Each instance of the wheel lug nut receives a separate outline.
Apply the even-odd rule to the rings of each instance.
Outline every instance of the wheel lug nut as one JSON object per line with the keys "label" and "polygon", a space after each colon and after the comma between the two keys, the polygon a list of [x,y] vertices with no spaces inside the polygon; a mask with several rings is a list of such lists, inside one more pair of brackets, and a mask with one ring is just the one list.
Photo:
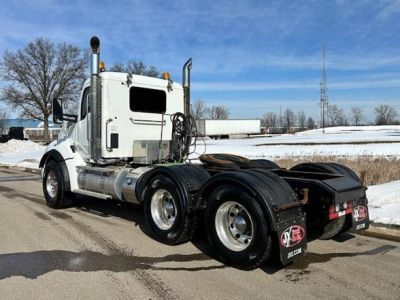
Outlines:
{"label": "wheel lug nut", "polygon": [[245,239],[244,242],[246,244],[248,244],[248,239]]}
{"label": "wheel lug nut", "polygon": [[168,214],[167,219],[170,219],[172,217],[169,215]]}
{"label": "wheel lug nut", "polygon": [[230,217],[234,217],[236,215],[234,213],[230,213]]}
{"label": "wheel lug nut", "polygon": [[235,236],[237,239],[240,238],[240,234],[236,234]]}
{"label": "wheel lug nut", "polygon": [[234,227],[233,222],[230,226],[233,230]]}

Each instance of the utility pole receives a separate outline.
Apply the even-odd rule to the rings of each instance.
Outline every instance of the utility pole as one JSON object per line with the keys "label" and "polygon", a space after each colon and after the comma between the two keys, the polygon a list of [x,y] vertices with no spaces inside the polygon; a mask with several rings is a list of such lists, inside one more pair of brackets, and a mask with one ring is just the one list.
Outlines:
{"label": "utility pole", "polygon": [[326,62],[325,45],[323,45],[322,54],[323,64],[321,77],[320,88],[320,97],[321,117],[321,126],[323,130],[323,134],[325,131],[325,120],[328,108],[328,94],[327,81]]}

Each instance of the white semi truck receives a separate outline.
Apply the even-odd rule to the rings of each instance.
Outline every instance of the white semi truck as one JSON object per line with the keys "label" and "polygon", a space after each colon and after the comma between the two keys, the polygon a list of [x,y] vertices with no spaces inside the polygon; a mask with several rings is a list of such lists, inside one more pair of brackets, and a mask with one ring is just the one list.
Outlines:
{"label": "white semi truck", "polygon": [[78,194],[104,199],[116,199],[121,201],[140,204],[143,208],[146,222],[154,238],[163,243],[174,245],[190,241],[196,228],[204,227],[209,241],[223,262],[242,269],[253,269],[263,264],[270,258],[278,258],[284,265],[305,254],[307,243],[311,238],[328,239],[345,231],[356,232],[368,228],[368,212],[365,188],[353,171],[344,166],[332,163],[316,163],[300,164],[288,171],[267,160],[251,160],[228,154],[209,154],[200,156],[201,164],[192,164],[187,161],[194,133],[194,121],[190,114],[190,72],[192,63],[189,59],[183,67],[183,85],[172,81],[167,75],[162,79],[129,74],[103,71],[99,68],[100,42],[97,37],[92,37],[90,42],[91,48],[91,76],[83,86],[77,115],[64,114],[62,100],[53,99],[53,122],[63,124],[58,140],[51,142],[41,160],[43,189],[47,205],[56,209],[64,208],[73,204],[74,195]]}

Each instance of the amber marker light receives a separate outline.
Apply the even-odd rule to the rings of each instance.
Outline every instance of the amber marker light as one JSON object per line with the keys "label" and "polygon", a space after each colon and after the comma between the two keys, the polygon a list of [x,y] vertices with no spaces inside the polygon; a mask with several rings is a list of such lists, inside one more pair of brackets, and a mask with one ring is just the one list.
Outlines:
{"label": "amber marker light", "polygon": [[162,75],[162,78],[166,80],[170,80],[170,74],[168,72],[164,72]]}

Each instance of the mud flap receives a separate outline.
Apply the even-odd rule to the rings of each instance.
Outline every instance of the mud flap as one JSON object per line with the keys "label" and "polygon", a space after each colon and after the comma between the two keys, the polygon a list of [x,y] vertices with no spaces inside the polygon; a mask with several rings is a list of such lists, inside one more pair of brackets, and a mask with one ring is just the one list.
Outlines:
{"label": "mud flap", "polygon": [[365,198],[363,199],[357,200],[353,202],[352,223],[352,225],[351,232],[356,233],[365,230],[369,228],[369,213],[367,203],[367,199]]}
{"label": "mud flap", "polygon": [[305,254],[307,247],[307,240],[306,229],[305,216],[301,217],[296,217],[290,220],[287,220],[276,224],[278,240],[279,242],[280,259],[283,265],[287,264],[299,257]]}

